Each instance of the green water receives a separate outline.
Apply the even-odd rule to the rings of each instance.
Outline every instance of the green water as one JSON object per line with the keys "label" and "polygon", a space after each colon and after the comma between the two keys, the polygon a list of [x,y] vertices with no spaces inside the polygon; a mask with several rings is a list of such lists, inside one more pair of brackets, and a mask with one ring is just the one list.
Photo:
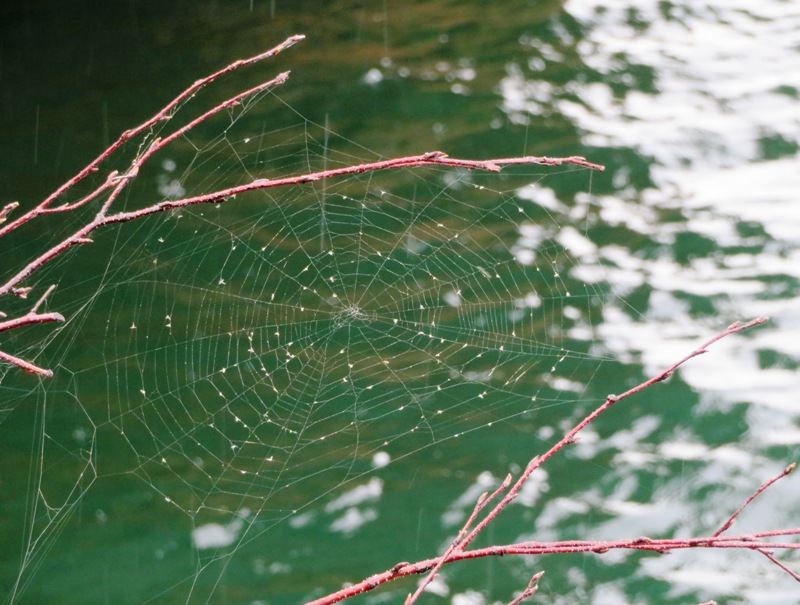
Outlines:
{"label": "green water", "polygon": [[[59,284],[48,305],[69,318],[64,327],[39,326],[3,340],[3,350],[23,354],[56,372],[48,381],[2,367],[0,426],[0,595],[14,603],[301,603],[404,561],[418,561],[444,551],[481,493],[521,468],[610,393],[622,392],[684,355],[735,320],[770,314],[771,324],[721,344],[661,385],[611,410],[571,449],[548,462],[532,486],[478,541],[479,546],[519,541],[708,535],[763,481],[795,459],[800,441],[797,406],[798,124],[796,9],[779,2],[738,10],[720,5],[558,2],[274,2],[22,6],[1,9],[0,203],[34,204],[90,160],[122,131],[140,123],[195,79],[301,32],[303,43],[198,95],[205,106],[290,68],[290,82],[241,112],[235,109],[180,141],[143,173],[121,203],[140,208],[177,184],[189,195],[263,178],[436,150],[461,158],[582,155],[607,167],[603,174],[569,168],[515,167],[498,176],[439,169],[370,175],[244,196],[232,202],[108,228],[37,275],[36,285]],[[699,551],[667,555],[621,554],[486,559],[450,566],[429,602],[505,603],[543,568],[542,601],[599,603],[800,602],[796,583],[753,553]],[[796,526],[797,483],[788,478],[742,516],[735,532]],[[33,226],[3,246],[4,274],[76,224],[65,218]],[[403,599],[415,584],[409,579],[362,597],[373,602]],[[224,541],[202,546],[215,526]],[[24,313],[24,301],[13,301],[2,311]]]}

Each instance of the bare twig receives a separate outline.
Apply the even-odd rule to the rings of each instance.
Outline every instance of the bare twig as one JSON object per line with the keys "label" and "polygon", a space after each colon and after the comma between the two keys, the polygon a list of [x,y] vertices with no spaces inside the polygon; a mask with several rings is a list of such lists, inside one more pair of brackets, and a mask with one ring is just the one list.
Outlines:
{"label": "bare twig", "polygon": [[228,74],[245,66],[270,58],[287,49],[306,37],[302,35],[296,35],[290,37],[275,47],[267,51],[246,59],[237,61],[210,75],[196,81],[176,97],[155,115],[135,128],[126,131],[112,144],[82,170],[61,186],[37,206],[4,227],[0,228],[0,237],[39,214],[56,200],[88,176],[98,171],[99,165],[127,141],[144,132],[156,124],[170,119],[173,113],[182,103],[207,85]]}
{"label": "bare twig", "polygon": [[53,372],[48,369],[42,368],[13,355],[0,351],[0,360],[10,363],[17,366],[26,372],[32,374],[38,374],[50,378],[53,376]]}
{"label": "bare twig", "polygon": [[445,553],[439,558],[439,562],[430,571],[425,579],[421,582],[414,593],[409,595],[405,601],[405,605],[412,605],[419,597],[424,590],[433,580],[442,566],[447,561],[450,554],[455,551],[463,549],[462,542],[473,522],[483,508],[509,486],[512,478],[510,473],[497,489],[489,496],[486,491],[480,495],[472,512],[454,540],[452,542]]}
{"label": "bare twig", "polygon": [[715,533],[714,536],[718,536],[730,528],[736,518],[744,509],[747,506],[766,489],[779,480],[788,475],[793,471],[797,464],[793,463],[788,466],[778,475],[766,481],[740,506],[726,521]]}
{"label": "bare twig", "polygon": [[771,562],[781,569],[793,578],[795,581],[800,582],[800,574],[792,570],[776,559],[773,554],[765,550],[757,549],[762,554]]}
{"label": "bare twig", "polygon": [[205,203],[219,203],[250,191],[269,188],[302,184],[337,177],[367,172],[373,172],[390,169],[403,169],[434,165],[452,166],[496,172],[500,166],[523,163],[536,165],[559,166],[565,164],[571,164],[603,170],[602,166],[593,164],[578,156],[564,158],[530,157],[511,159],[482,161],[451,158],[442,152],[435,151],[418,155],[379,161],[271,180],[257,179],[245,184],[193,197],[176,200],[166,200],[138,210],[109,215],[102,224],[125,222],[167,210]]}
{"label": "bare twig", "polygon": [[527,586],[523,592],[518,596],[511,601],[510,601],[508,605],[518,605],[519,603],[533,595],[538,589],[538,583],[539,579],[544,575],[544,570],[533,575]]}
{"label": "bare twig", "polygon": [[[604,402],[577,424],[544,454],[533,458],[521,475],[490,512],[462,539],[462,532],[472,524],[476,513],[488,503],[482,497],[459,535],[442,556],[414,563],[401,563],[388,570],[319,599],[312,601],[306,605],[328,605],[375,588],[381,584],[406,576],[434,571],[430,578],[445,564],[461,560],[491,556],[516,555],[538,555],[564,553],[602,553],[615,549],[642,550],[665,554],[672,550],[695,548],[732,548],[753,550],[766,554],[766,550],[800,550],[800,544],[789,542],[761,542],[762,539],[780,536],[800,537],[800,528],[768,531],[744,536],[722,536],[717,534],[707,537],[683,539],[653,539],[645,537],[612,541],[590,541],[532,542],[470,550],[464,549],[514,498],[530,475],[550,457],[575,440],[578,433],[614,404],[664,380],[689,360],[707,352],[709,346],[730,335],[767,322],[767,318],[762,316],[745,323],[736,322],[658,374],[619,395],[608,395]],[[777,478],[761,487],[748,502],[774,482]],[[493,497],[505,490],[506,482],[494,492]]]}
{"label": "bare twig", "polygon": [[559,451],[565,446],[574,442],[578,433],[616,403],[655,384],[664,380],[668,377],[678,368],[691,359],[707,352],[708,347],[719,340],[735,333],[766,322],[769,318],[762,316],[743,324],[736,322],[660,373],[619,395],[608,394],[605,402],[594,410],[545,453],[532,459],[528,464],[525,470],[499,503],[495,507],[471,532],[464,542],[463,547],[467,546],[505,506],[515,498],[519,490],[531,474],[553,455]]}
{"label": "bare twig", "polygon": [[[519,555],[546,555],[566,553],[589,553],[600,554],[613,550],[629,550],[646,551],[663,554],[676,550],[701,549],[742,549],[762,552],[767,549],[800,551],[800,543],[792,542],[761,542],[759,539],[769,536],[770,532],[736,536],[712,536],[696,538],[664,539],[637,538],[608,541],[527,542],[515,544],[492,546],[475,550],[455,552],[451,554],[445,564],[470,559],[494,556]],[[372,590],[385,583],[406,576],[424,573],[435,567],[440,562],[441,556],[413,563],[401,563],[382,573],[376,574],[356,584],[351,585],[324,597],[309,602],[305,605],[330,605],[358,594]],[[800,528],[784,531],[785,535],[800,537]]]}
{"label": "bare twig", "polygon": [[63,322],[65,318],[58,312],[40,313],[29,312],[25,315],[17,318],[0,322],[0,332],[21,327],[21,326],[41,323],[56,322]]}

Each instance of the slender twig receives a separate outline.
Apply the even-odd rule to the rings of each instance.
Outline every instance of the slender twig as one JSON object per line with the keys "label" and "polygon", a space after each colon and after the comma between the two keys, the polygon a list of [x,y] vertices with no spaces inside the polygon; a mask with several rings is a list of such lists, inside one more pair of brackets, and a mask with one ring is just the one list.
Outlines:
{"label": "slender twig", "polygon": [[[765,549],[779,549],[800,550],[800,544],[788,542],[759,542],[763,538],[781,536],[800,536],[800,528],[768,531],[749,535],[732,537],[717,535],[701,538],[679,539],[651,539],[646,537],[613,541],[528,542],[514,545],[496,546],[466,551],[466,547],[516,496],[523,484],[537,468],[565,446],[574,442],[579,432],[614,404],[666,379],[677,369],[691,359],[707,352],[709,346],[730,335],[767,322],[767,318],[762,316],[744,323],[736,322],[658,374],[619,395],[608,395],[605,401],[577,424],[543,455],[532,458],[521,475],[500,501],[461,541],[455,540],[456,548],[449,548],[444,555],[412,564],[403,562],[382,573],[374,575],[358,583],[311,602],[306,605],[328,605],[375,588],[384,583],[409,575],[436,571],[446,564],[466,559],[513,554],[523,555],[590,552],[599,554],[614,549],[643,550],[662,553],[677,549],[698,548],[734,548],[755,550],[763,553]],[[492,495],[499,495],[505,488],[504,484]],[[485,502],[480,499],[478,504],[482,509]],[[465,527],[474,521],[472,515]]]}
{"label": "slender twig", "polygon": [[52,370],[42,368],[20,358],[1,351],[0,352],[0,360],[13,364],[30,374],[38,374],[50,378],[53,376]]}
{"label": "slender twig", "polygon": [[760,549],[756,549],[762,554],[771,562],[781,569],[793,578],[795,581],[800,582],[800,574],[792,570],[786,566],[778,560],[770,552]]}
{"label": "slender twig", "polygon": [[246,59],[236,61],[206,77],[199,79],[182,92],[151,118],[134,128],[123,132],[120,137],[84,168],[61,186],[37,206],[0,229],[0,237],[39,214],[56,200],[88,176],[98,171],[99,165],[103,162],[127,141],[146,131],[156,124],[170,119],[174,111],[185,101],[205,86],[226,75],[245,66],[270,58],[287,49],[306,37],[302,35],[294,35],[267,51]]}
{"label": "slender twig", "polygon": [[473,522],[483,508],[509,486],[511,482],[512,477],[509,473],[501,484],[490,496],[487,492],[482,493],[478,499],[470,515],[455,539],[451,543],[445,553],[439,558],[439,562],[430,571],[424,580],[419,585],[414,593],[409,595],[405,601],[405,605],[411,605],[416,601],[427,586],[431,583],[438,573],[439,569],[444,565],[451,553],[462,548],[462,542]]}
{"label": "slender twig", "polygon": [[[600,169],[604,168],[577,156],[564,158],[532,157],[484,161],[450,158],[441,152],[430,152],[424,154],[374,162],[273,180],[257,179],[249,183],[193,197],[176,200],[165,200],[137,210],[106,215],[106,211],[127,182],[117,178],[115,188],[94,219],[67,238],[29,263],[0,287],[0,296],[7,293],[49,261],[74,245],[91,242],[87,236],[98,228],[106,225],[131,221],[161,212],[198,204],[223,202],[245,192],[262,189],[307,183],[346,175],[390,169],[410,168],[433,165],[454,166],[491,171],[499,170],[498,166],[509,164],[520,164],[522,159],[529,164],[556,166],[568,163]],[[151,149],[162,147],[161,142],[157,140]],[[137,172],[143,160],[139,160],[133,168]],[[144,160],[152,155],[152,151],[147,151]],[[224,103],[214,108],[220,111]]]}
{"label": "slender twig", "polygon": [[125,222],[168,210],[204,203],[219,203],[247,192],[262,189],[303,184],[341,176],[391,169],[403,169],[435,165],[453,166],[497,172],[500,166],[510,164],[520,164],[523,159],[528,164],[555,166],[566,164],[573,164],[603,170],[602,166],[588,162],[578,156],[566,158],[530,157],[505,160],[480,161],[451,158],[441,152],[429,152],[424,154],[378,161],[323,171],[270,180],[266,179],[257,179],[245,184],[193,197],[174,200],[166,200],[141,209],[110,215],[104,220],[104,224]]}
{"label": "slender twig", "polygon": [[778,475],[764,482],[722,525],[713,535],[718,536],[730,528],[736,518],[744,509],[747,506],[766,489],[779,480],[788,475],[793,471],[797,464],[793,463],[788,466]]}
{"label": "slender twig", "polygon": [[25,325],[53,322],[63,322],[65,319],[62,314],[55,312],[42,313],[42,314],[29,312],[25,315],[20,317],[0,322],[0,332],[21,327]]}
{"label": "slender twig", "polygon": [[518,605],[519,603],[533,595],[538,589],[538,583],[539,579],[544,575],[544,571],[540,571],[532,576],[532,577],[524,591],[518,596],[511,601],[510,601],[508,605]]}
{"label": "slender twig", "polygon": [[762,316],[743,324],[736,322],[660,373],[619,395],[608,394],[606,401],[589,414],[544,454],[536,457],[529,462],[525,470],[503,498],[487,516],[475,526],[464,542],[464,548],[491,522],[493,518],[515,498],[519,490],[531,474],[553,455],[559,451],[565,446],[574,442],[579,432],[616,403],[653,385],[666,379],[678,368],[691,359],[707,352],[707,348],[714,343],[732,334],[766,322],[769,318]]}
{"label": "slender twig", "polygon": [[[713,536],[685,539],[659,539],[641,538],[604,541],[529,542],[514,544],[492,546],[474,550],[453,552],[445,564],[471,559],[495,556],[520,555],[545,555],[569,553],[588,553],[601,554],[614,550],[635,550],[664,554],[677,550],[702,549],[741,549],[761,552],[766,549],[800,551],[800,543],[788,542],[760,542],[759,538],[767,537],[768,532],[737,536]],[[428,572],[438,564],[441,556],[413,563],[401,563],[384,572],[370,576],[364,580],[323,597],[306,603],[306,605],[329,605],[376,588],[382,584],[404,577]],[[795,528],[791,535],[800,538],[800,528]]]}
{"label": "slender twig", "polygon": [[112,186],[118,184],[121,179],[130,179],[130,175],[120,175],[118,171],[113,170],[107,177],[104,183],[89,194],[77,201],[72,203],[66,203],[60,206],[42,208],[39,212],[40,215],[68,212],[73,211],[85,205],[92,200],[97,198],[100,194],[107,190]]}
{"label": "slender twig", "polygon": [[49,286],[47,290],[44,293],[38,300],[31,309],[31,313],[36,313],[38,309],[43,303],[50,294],[56,287],[54,283],[53,285]]}

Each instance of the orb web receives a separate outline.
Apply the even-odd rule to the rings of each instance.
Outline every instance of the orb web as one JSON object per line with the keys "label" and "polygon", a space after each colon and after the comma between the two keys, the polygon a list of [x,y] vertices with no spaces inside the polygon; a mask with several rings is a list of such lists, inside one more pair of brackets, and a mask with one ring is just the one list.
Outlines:
{"label": "orb web", "polygon": [[[247,217],[220,217],[228,208],[205,210],[154,226],[151,275],[132,278],[110,289],[108,340],[119,340],[125,352],[105,369],[124,373],[125,397],[108,398],[109,423],[125,434],[141,463],[136,472],[162,474],[173,465],[186,493],[169,497],[187,511],[198,511],[220,496],[237,494],[252,509],[279,491],[321,473],[331,475],[331,487],[366,469],[376,451],[385,451],[393,458],[407,455],[422,447],[561,400],[558,381],[591,355],[565,344],[566,316],[585,316],[597,299],[596,290],[571,292],[559,269],[569,255],[558,245],[537,249],[538,262],[520,263],[513,250],[520,237],[517,227],[530,219],[515,196],[451,185],[429,201],[396,196],[367,184],[359,199],[330,185],[325,198],[303,186],[289,197],[251,201]],[[130,321],[123,310],[136,295],[143,301]]]}
{"label": "orb web", "polygon": [[[77,465],[51,514],[32,523],[32,535],[55,536],[97,477],[136,476],[154,494],[189,518],[195,527],[233,515],[244,522],[233,546],[255,539],[353,480],[375,472],[376,462],[408,458],[464,435],[505,422],[532,432],[553,420],[533,414],[574,403],[604,359],[592,335],[607,296],[603,281],[580,279],[581,259],[566,242],[590,241],[571,225],[590,220],[591,208],[579,195],[570,206],[555,201],[550,182],[590,181],[585,170],[530,167],[499,175],[440,168],[358,174],[339,179],[257,191],[215,205],[191,207],[110,228],[98,235],[95,249],[108,255],[98,278],[75,299],[72,320],[50,337],[49,354],[57,358],[59,378],[44,387],[43,399],[64,400],[72,413],[58,435],[43,421],[40,438],[55,447],[41,450],[39,487],[47,485],[50,459],[68,450]],[[182,198],[258,178],[272,178],[376,159],[370,152],[293,112],[294,126],[268,131],[263,117],[246,105],[214,137],[185,139],[138,183],[130,205],[151,203],[154,197]],[[29,556],[39,547],[38,537],[26,546]]]}

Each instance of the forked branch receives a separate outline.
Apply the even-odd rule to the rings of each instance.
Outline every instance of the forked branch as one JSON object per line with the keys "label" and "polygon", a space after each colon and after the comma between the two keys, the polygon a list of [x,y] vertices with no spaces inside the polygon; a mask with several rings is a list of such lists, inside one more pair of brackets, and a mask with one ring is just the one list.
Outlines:
{"label": "forked branch", "polygon": [[[777,476],[765,482],[739,507],[715,533],[709,536],[690,538],[653,539],[648,537],[641,537],[607,541],[580,541],[540,542],[534,541],[467,550],[467,546],[487,527],[518,494],[521,487],[544,462],[567,445],[574,443],[579,433],[613,405],[664,380],[690,359],[706,353],[711,345],[726,337],[766,322],[767,318],[762,316],[745,323],[736,322],[658,374],[619,395],[610,395],[545,453],[532,459],[518,479],[512,485],[509,478],[490,496],[482,494],[465,525],[443,555],[414,563],[399,563],[390,569],[311,602],[306,605],[329,605],[402,577],[417,574],[427,574],[415,593],[407,598],[405,605],[412,605],[444,565],[462,560],[493,556],[516,555],[549,555],[563,553],[589,553],[600,554],[613,550],[633,550],[667,553],[674,550],[705,548],[754,550],[764,555],[773,563],[800,582],[800,576],[775,558],[774,550],[800,550],[800,543],[775,538],[800,538],[800,527],[796,528],[767,531],[747,535],[727,536],[720,535],[729,528],[743,509],[775,482],[789,474],[795,468],[793,463]],[[540,574],[536,574],[520,597],[512,601],[516,603],[535,592]],[[473,527],[475,520],[484,509],[503,492],[505,493],[490,511]]]}
{"label": "forked branch", "polygon": [[[53,322],[64,322],[64,317],[59,313],[54,312],[44,313],[39,313],[38,310],[50,293],[55,289],[55,285],[51,285],[25,315],[12,319],[4,321],[0,321],[0,332],[18,328],[25,325]],[[52,377],[52,371],[38,366],[13,355],[0,351],[0,360],[16,365],[28,373],[41,375],[47,377]],[[29,289],[19,289],[14,293],[21,298],[26,298]],[[5,314],[0,313],[0,317],[5,317]]]}

